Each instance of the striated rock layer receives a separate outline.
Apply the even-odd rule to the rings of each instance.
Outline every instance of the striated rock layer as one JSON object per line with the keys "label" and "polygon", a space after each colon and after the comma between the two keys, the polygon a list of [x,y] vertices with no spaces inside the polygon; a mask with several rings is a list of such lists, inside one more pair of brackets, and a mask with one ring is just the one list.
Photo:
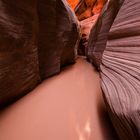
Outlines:
{"label": "striated rock layer", "polygon": [[79,38],[79,31],[78,22],[76,17],[74,13],[69,6],[66,0],[42,0],[36,1],[26,0],[19,2],[16,0],[10,1],[2,0],[0,3],[0,107],[16,100],[22,96],[28,93],[42,80],[59,72],[60,72],[61,67],[75,62],[76,56],[76,49],[78,44]]}
{"label": "striated rock layer", "polygon": [[[91,30],[94,26],[103,7],[106,2],[106,0],[80,0],[78,4],[75,9],[75,12],[77,16],[80,21],[81,31],[82,36],[79,47],[78,51],[79,55],[86,55],[86,50],[89,38],[89,35]],[[96,36],[95,34],[94,36]]]}
{"label": "striated rock layer", "polygon": [[57,18],[56,24],[57,22],[57,30],[56,37],[58,50],[60,53],[60,67],[62,67],[66,65],[74,63],[77,56],[77,49],[79,44],[80,38],[80,30],[79,23],[76,16],[75,15],[74,11],[72,11],[68,4],[66,0],[57,0]]}
{"label": "striated rock layer", "polygon": [[93,27],[95,24],[98,18],[99,14],[97,15],[95,15],[91,17],[84,20],[80,21],[81,31],[81,37],[80,44],[78,50],[78,54],[81,55],[85,56],[86,55],[85,51],[86,52],[88,44],[90,32]]}
{"label": "striated rock layer", "polygon": [[39,39],[38,46],[39,54],[40,70],[41,78],[43,79],[53,75],[59,72],[61,67],[67,64],[70,64],[75,62],[76,52],[76,47],[78,43],[79,35],[79,31],[78,22],[76,17],[74,13],[69,6],[66,0],[53,0],[55,1],[49,0],[40,0],[39,5]]}
{"label": "striated rock layer", "polygon": [[37,29],[37,15],[36,11],[37,1],[32,1],[26,0],[22,1],[14,0],[10,1],[2,0],[0,2],[0,107],[1,107],[19,98],[24,95],[30,91],[37,85],[40,80],[38,64],[37,40],[37,35],[36,37]]}
{"label": "striated rock layer", "polygon": [[101,84],[105,101],[111,118],[115,128],[121,140],[139,140],[140,138],[140,78],[140,27],[139,29],[140,21],[139,17],[140,13],[140,4],[139,0],[133,0],[135,1],[127,0],[123,1],[123,0],[118,1],[110,0],[106,5],[103,10],[98,20],[96,25],[92,28],[88,43],[87,56],[88,60],[100,71],[101,75]]}
{"label": "striated rock layer", "polygon": [[101,82],[107,107],[109,111],[110,116],[118,134],[121,140],[140,140],[140,15],[140,0],[125,0],[110,30],[106,48],[103,54],[102,62],[101,67]]}
{"label": "striated rock layer", "polygon": [[60,71],[59,60],[56,59],[59,59],[59,54],[55,52],[59,51],[58,50],[56,40],[56,0],[40,0],[40,2],[38,2],[38,20],[39,27],[38,40],[38,44],[39,62],[40,72],[41,78],[45,78],[59,72]]}
{"label": "striated rock layer", "polygon": [[108,34],[112,24],[119,10],[121,5],[122,5],[122,1],[120,0],[119,1],[113,0],[109,0],[111,1],[107,2],[102,11],[95,25],[95,26],[92,27],[91,32],[89,36],[89,39],[87,47],[86,54],[88,59],[98,70],[100,69],[100,65],[102,58],[103,51],[104,51],[106,47],[106,43],[108,38]]}

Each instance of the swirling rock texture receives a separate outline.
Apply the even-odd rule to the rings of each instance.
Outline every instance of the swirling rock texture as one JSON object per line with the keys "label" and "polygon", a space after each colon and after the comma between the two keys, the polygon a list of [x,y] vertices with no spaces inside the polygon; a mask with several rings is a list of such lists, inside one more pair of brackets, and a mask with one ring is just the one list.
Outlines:
{"label": "swirling rock texture", "polygon": [[67,64],[70,64],[75,62],[76,54],[76,48],[78,44],[79,36],[79,31],[78,22],[76,17],[74,13],[69,6],[66,0],[53,0],[55,1],[49,0],[40,0],[39,5],[39,41],[38,46],[39,54],[40,70],[41,78],[43,79],[53,75],[59,72],[61,67]]}
{"label": "swirling rock texture", "polygon": [[140,41],[139,43],[140,37],[140,27],[139,29],[140,22],[140,17],[139,19],[140,12],[140,4],[139,0],[130,1],[132,0],[118,1],[112,0],[107,3],[100,16],[96,24],[91,31],[89,39],[88,47],[87,52],[87,56],[90,62],[100,71],[101,77],[101,83],[103,94],[107,107],[109,113],[115,128],[121,140],[140,140],[140,101],[139,103],[140,97]]}
{"label": "swirling rock texture", "polygon": [[106,48],[106,44],[108,37],[108,33],[119,10],[122,3],[122,1],[111,0],[107,2],[102,11],[95,25],[91,30],[91,32],[89,36],[89,39],[86,52],[86,55],[88,59],[96,68],[98,71],[100,68],[100,64],[102,59],[102,55],[105,48]]}
{"label": "swirling rock texture", "polygon": [[101,68],[101,83],[104,94],[105,101],[111,117],[112,121],[121,140],[140,140],[140,15],[140,0],[125,0],[112,26],[110,30],[106,48],[103,54]]}
{"label": "swirling rock texture", "polygon": [[37,85],[40,80],[38,64],[37,41],[36,43],[37,35],[36,37],[37,27],[37,23],[36,19],[37,15],[36,11],[37,1],[24,0],[24,1],[13,0],[11,1],[1,0],[0,3],[0,107],[17,99],[24,95],[30,91]]}

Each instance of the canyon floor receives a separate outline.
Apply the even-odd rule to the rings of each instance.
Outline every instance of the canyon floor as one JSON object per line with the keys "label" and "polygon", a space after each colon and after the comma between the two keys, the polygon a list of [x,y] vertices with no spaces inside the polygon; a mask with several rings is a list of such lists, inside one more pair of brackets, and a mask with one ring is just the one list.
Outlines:
{"label": "canyon floor", "polygon": [[61,73],[53,77],[46,80],[41,84],[33,91],[15,103],[4,110],[0,112],[0,140],[110,140],[115,139],[113,132],[110,128],[110,123],[106,115],[100,87],[100,82],[98,73],[94,69],[84,58],[79,58],[76,64],[65,68]]}

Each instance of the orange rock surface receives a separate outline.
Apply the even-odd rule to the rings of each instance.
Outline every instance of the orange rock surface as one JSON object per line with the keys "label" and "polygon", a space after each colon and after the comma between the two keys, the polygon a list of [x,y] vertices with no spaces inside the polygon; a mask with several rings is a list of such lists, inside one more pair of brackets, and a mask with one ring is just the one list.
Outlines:
{"label": "orange rock surface", "polygon": [[67,0],[70,5],[72,8],[73,10],[75,8],[79,1],[80,0]]}
{"label": "orange rock surface", "polygon": [[[107,0],[81,0],[79,4],[78,2],[78,5],[75,12],[76,12],[76,14],[79,20],[82,20],[88,18],[92,16],[100,13],[103,7]],[[71,2],[69,0],[69,3],[72,3],[72,1],[73,1],[75,0],[71,0]]]}

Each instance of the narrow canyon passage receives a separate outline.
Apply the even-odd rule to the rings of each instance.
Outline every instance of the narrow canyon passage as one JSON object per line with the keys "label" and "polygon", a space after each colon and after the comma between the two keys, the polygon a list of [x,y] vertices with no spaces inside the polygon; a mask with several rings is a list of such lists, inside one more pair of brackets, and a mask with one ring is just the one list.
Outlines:
{"label": "narrow canyon passage", "polygon": [[18,2],[15,0],[10,1],[2,0],[0,3],[0,140],[140,140],[140,47],[140,0],[33,0],[25,0]]}

